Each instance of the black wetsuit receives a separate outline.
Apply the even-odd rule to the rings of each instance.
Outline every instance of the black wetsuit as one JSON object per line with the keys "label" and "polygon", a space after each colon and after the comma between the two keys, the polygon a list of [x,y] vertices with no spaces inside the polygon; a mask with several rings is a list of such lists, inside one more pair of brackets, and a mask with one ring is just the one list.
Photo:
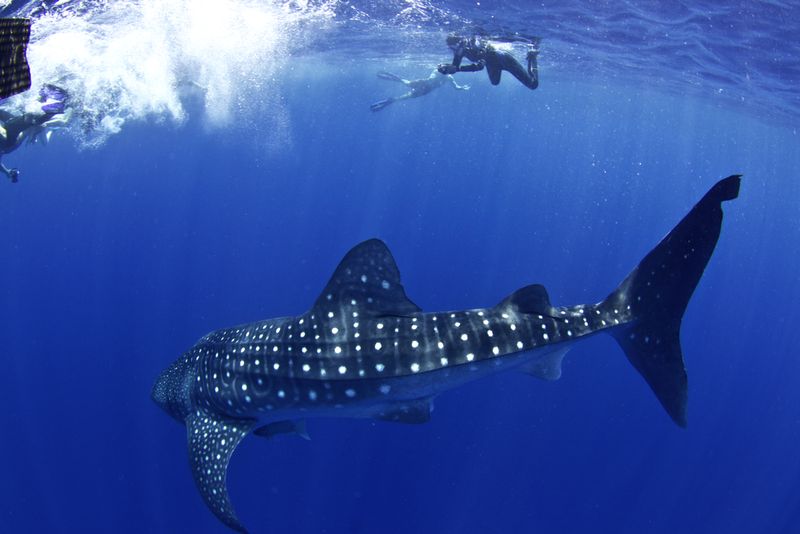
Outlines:
{"label": "black wetsuit", "polygon": [[[538,50],[534,49],[528,52],[527,61],[528,61],[527,70],[508,52],[498,50],[489,43],[482,40],[478,37],[460,39],[454,47],[454,55],[452,65],[439,65],[439,71],[443,74],[452,74],[456,72],[473,72],[482,70],[486,68],[490,81],[494,85],[500,84],[502,70],[508,71],[527,87],[535,90],[538,86],[538,73],[537,58]],[[463,58],[470,60],[472,64],[461,66]]]}

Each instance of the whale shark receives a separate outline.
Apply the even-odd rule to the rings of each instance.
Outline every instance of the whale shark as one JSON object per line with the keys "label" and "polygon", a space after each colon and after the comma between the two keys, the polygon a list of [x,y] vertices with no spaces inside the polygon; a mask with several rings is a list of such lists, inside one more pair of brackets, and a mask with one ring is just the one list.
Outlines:
{"label": "whale shark", "polygon": [[577,342],[599,332],[611,335],[675,423],[686,426],[687,379],[680,341],[682,316],[719,239],[723,215],[721,203],[739,197],[740,175],[732,175],[718,182],[603,301],[592,304],[553,306],[543,285],[526,285],[489,308],[425,313],[407,297],[395,260],[382,240],[371,239],[355,246],[345,255],[312,308],[300,315],[274,318],[218,330],[205,335],[157,378],[151,397],[165,411],[186,426],[191,473],[202,498],[216,517],[233,530],[247,532],[230,503],[226,482],[227,466],[236,447],[249,433],[265,437],[286,433],[308,438],[305,420],[316,417],[355,417],[402,423],[424,423],[430,419],[433,399],[440,393],[493,373],[515,369],[546,380],[560,378],[563,355]]}

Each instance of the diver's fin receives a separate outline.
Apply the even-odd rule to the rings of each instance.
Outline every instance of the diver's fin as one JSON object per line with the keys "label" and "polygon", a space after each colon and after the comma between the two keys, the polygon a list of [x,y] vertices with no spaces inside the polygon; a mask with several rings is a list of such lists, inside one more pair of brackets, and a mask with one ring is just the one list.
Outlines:
{"label": "diver's fin", "polygon": [[376,74],[378,78],[390,81],[394,81],[404,83],[405,81],[404,79],[392,73],[385,71],[381,71]]}
{"label": "diver's fin", "polygon": [[649,253],[618,287],[599,306],[599,310],[609,313],[613,310],[625,310],[632,318],[627,324],[609,331],[618,342],[633,365],[645,379],[673,420],[682,427],[686,426],[687,380],[679,337],[681,320],[689,300],[701,277],[719,238],[723,216],[721,203],[738,197],[741,176],[733,175],[718,182],[653,250]]}
{"label": "diver's fin", "polygon": [[387,98],[376,102],[370,105],[371,111],[375,112],[379,111],[383,109],[390,104],[394,102],[394,98]]}
{"label": "diver's fin", "polygon": [[221,521],[234,530],[241,532],[247,531],[237,518],[229,499],[226,483],[228,463],[233,452],[239,443],[255,425],[253,421],[223,418],[217,415],[198,410],[186,417],[189,453],[191,469],[197,487],[206,504]]}

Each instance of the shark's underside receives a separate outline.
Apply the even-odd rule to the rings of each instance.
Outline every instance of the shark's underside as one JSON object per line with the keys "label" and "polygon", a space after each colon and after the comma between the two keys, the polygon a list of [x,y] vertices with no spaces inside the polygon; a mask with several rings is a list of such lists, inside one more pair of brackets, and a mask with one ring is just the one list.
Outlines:
{"label": "shark's underside", "polygon": [[717,183],[606,299],[596,304],[553,307],[542,285],[525,286],[493,307],[451,312],[424,313],[407,298],[394,260],[383,242],[371,239],[354,247],[341,262],[313,307],[304,315],[267,320],[211,332],[162,373],[153,390],[153,399],[175,418],[186,423],[193,476],[203,498],[217,517],[234,530],[245,531],[230,505],[226,487],[226,467],[235,448],[249,432],[264,436],[280,433],[297,433],[306,438],[304,418],[321,416],[374,418],[409,423],[428,421],[434,395],[490,373],[515,368],[549,380],[559,378],[561,358],[575,341],[601,331],[614,337],[677,425],[686,426],[687,382],[679,339],[680,320],[718,240],[722,218],[721,202],[738,197],[740,176],[731,176]]}

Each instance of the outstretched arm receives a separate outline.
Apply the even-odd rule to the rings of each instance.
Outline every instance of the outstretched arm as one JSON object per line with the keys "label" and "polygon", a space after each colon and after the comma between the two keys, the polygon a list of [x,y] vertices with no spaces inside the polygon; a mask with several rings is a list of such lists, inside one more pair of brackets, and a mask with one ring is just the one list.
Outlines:
{"label": "outstretched arm", "polygon": [[466,85],[460,85],[457,83],[452,75],[447,75],[448,78],[452,86],[457,90],[469,90],[471,86],[464,84]]}

